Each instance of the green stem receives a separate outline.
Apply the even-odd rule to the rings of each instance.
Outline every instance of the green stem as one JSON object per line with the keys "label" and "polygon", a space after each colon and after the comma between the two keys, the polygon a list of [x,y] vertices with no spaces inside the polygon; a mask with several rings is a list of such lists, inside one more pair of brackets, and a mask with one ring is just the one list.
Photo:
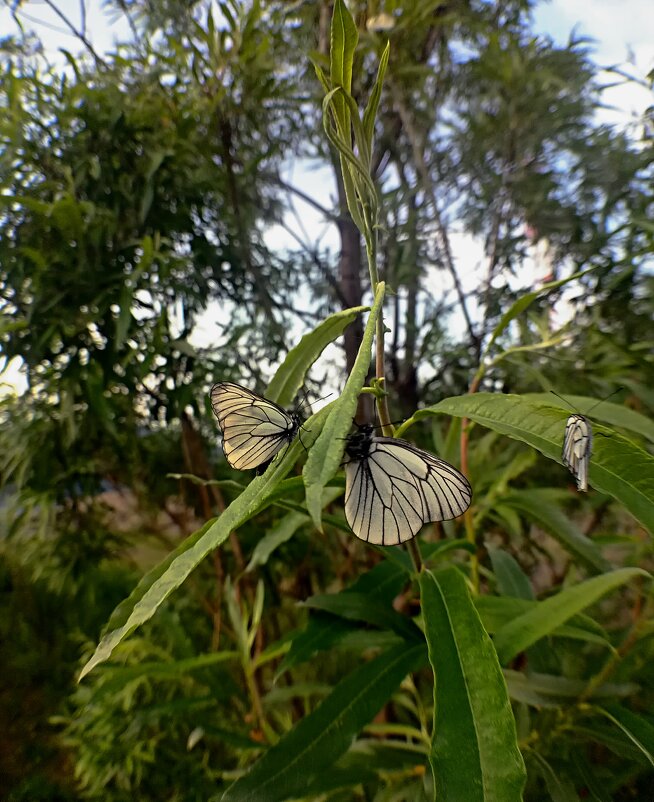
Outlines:
{"label": "green stem", "polygon": [[264,712],[261,698],[254,673],[254,667],[248,653],[245,658],[243,667],[248,690],[259,725],[268,743],[275,744],[279,739],[276,733],[268,722]]}
{"label": "green stem", "polygon": [[420,551],[414,538],[405,542],[405,544],[408,552],[412,560],[416,573],[416,574],[420,574],[424,567]]}
{"label": "green stem", "polygon": [[638,607],[637,611],[636,618],[629,632],[617,650],[612,653],[600,671],[591,678],[578,700],[579,705],[586,702],[602,684],[604,684],[617,667],[620,662],[628,651],[633,647],[637,640],[641,630],[649,621],[650,617],[650,611],[652,604],[651,597],[648,597],[644,605]]}

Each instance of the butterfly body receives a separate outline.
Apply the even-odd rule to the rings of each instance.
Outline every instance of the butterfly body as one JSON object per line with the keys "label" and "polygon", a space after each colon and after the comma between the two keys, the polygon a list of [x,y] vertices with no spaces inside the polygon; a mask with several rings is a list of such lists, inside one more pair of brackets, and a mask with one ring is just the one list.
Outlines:
{"label": "butterfly body", "polygon": [[592,451],[592,428],[589,420],[581,414],[573,413],[568,417],[565,431],[562,455],[563,464],[569,469],[576,479],[578,491],[588,491],[588,476],[589,462]]}
{"label": "butterfly body", "polygon": [[218,421],[223,437],[223,449],[229,465],[237,470],[260,469],[266,466],[283,447],[292,441],[302,424],[302,420],[297,411],[287,411],[277,404],[237,384],[230,382],[220,382],[213,386],[210,393],[212,409]]}
{"label": "butterfly body", "polygon": [[425,522],[448,520],[460,516],[470,505],[472,490],[466,478],[451,465],[406,441],[395,438],[373,435],[373,426],[367,425],[348,438],[346,448],[347,461],[345,465],[346,481],[345,513],[348,523],[357,537],[377,545],[396,545],[414,538]]}

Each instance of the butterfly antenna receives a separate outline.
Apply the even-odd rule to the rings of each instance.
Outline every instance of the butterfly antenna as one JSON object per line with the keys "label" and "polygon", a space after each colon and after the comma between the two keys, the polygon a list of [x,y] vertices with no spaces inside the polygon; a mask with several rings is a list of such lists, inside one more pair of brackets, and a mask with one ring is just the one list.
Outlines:
{"label": "butterfly antenna", "polygon": [[572,406],[569,401],[555,391],[551,389],[550,388],[550,392],[556,396],[566,404],[569,408],[573,410],[573,412],[577,413],[579,411],[574,407]]}
{"label": "butterfly antenna", "polygon": [[589,415],[588,414],[598,406],[606,401],[624,389],[624,387],[620,386],[604,398],[596,402],[585,414]]}

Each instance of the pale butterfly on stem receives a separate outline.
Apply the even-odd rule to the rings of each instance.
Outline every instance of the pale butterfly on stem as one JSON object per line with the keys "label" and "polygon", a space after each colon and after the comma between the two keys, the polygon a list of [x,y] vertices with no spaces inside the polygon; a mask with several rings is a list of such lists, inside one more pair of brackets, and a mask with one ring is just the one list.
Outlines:
{"label": "pale butterfly on stem", "polygon": [[345,470],[346,475],[345,514],[348,523],[355,535],[361,539],[377,545],[396,545],[414,538],[425,523],[449,520],[462,515],[470,505],[473,491],[465,476],[448,463],[402,439],[373,435],[374,426],[365,425],[347,438]]}

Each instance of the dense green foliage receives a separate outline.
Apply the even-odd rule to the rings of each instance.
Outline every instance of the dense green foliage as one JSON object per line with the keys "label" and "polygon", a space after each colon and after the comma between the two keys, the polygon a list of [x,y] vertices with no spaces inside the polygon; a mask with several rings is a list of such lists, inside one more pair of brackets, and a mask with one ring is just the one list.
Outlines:
{"label": "dense green foliage", "polygon": [[[129,25],[130,39],[113,54],[98,54],[79,29],[83,53],[52,66],[28,34],[1,42],[8,59],[0,83],[0,339],[3,357],[21,359],[28,390],[0,399],[0,656],[5,683],[0,699],[3,740],[0,793],[12,800],[398,800],[624,800],[645,797],[654,784],[654,685],[651,589],[654,482],[653,146],[650,123],[624,131],[597,121],[602,89],[584,41],[560,47],[531,31],[529,2],[471,3],[413,0],[386,4],[393,24],[363,2],[121,2],[108,4]],[[410,548],[373,548],[356,540],[343,518],[341,462],[350,421],[371,411],[360,399],[373,400],[384,429],[411,439],[463,469],[474,487],[473,506],[461,520],[428,525]],[[255,386],[284,407],[338,387],[289,448],[255,478],[230,470],[222,456],[206,393],[217,379]],[[567,411],[552,388],[582,412],[619,387],[618,394],[592,411],[595,438],[588,494],[577,493],[560,460]],[[292,199],[308,195],[341,237],[338,255],[297,225],[294,249],[272,248],[269,226],[291,227]],[[297,157],[333,170],[337,197],[332,203],[282,177]],[[484,263],[474,293],[454,243],[457,228],[484,241]],[[546,254],[535,281],[529,259],[538,241]]]}

